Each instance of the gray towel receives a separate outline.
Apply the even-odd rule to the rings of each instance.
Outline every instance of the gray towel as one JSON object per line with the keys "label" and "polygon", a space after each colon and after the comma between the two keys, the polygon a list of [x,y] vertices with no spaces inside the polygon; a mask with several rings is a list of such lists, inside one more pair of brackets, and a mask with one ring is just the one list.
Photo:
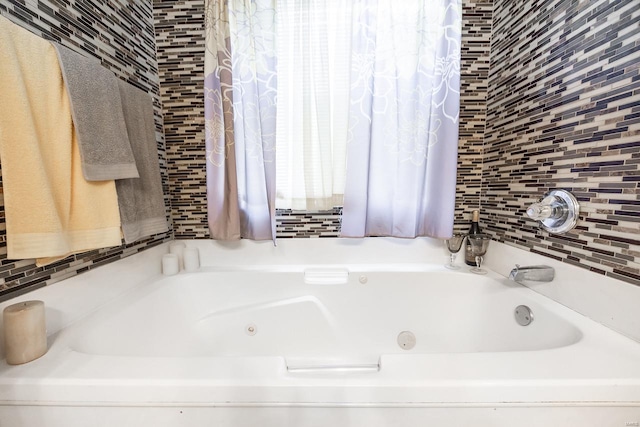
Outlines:
{"label": "gray towel", "polygon": [[126,127],[140,177],[139,179],[130,179],[116,180],[116,184],[123,234],[126,243],[131,243],[144,237],[168,231],[155,134],[154,115],[153,106],[151,97],[145,92],[119,80],[118,83]]}
{"label": "gray towel", "polygon": [[70,101],[72,115],[81,156],[83,175],[87,181],[99,181],[139,177],[127,134],[122,110],[117,78],[112,72],[101,66],[98,60],[84,57],[56,43],[52,43],[56,50]]}

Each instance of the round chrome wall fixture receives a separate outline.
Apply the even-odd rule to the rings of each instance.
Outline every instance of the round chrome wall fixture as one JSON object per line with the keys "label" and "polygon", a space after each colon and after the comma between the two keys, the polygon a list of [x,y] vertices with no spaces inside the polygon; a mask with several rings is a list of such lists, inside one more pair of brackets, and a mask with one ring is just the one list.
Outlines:
{"label": "round chrome wall fixture", "polygon": [[579,214],[579,205],[577,200],[569,191],[558,189],[549,191],[540,201],[531,205],[526,212],[529,217],[540,222],[543,229],[552,233],[559,234],[567,232],[576,226]]}
{"label": "round chrome wall fixture", "polygon": [[519,305],[514,312],[515,319],[518,324],[522,326],[526,326],[530,324],[534,319],[533,314],[529,307],[525,305]]}

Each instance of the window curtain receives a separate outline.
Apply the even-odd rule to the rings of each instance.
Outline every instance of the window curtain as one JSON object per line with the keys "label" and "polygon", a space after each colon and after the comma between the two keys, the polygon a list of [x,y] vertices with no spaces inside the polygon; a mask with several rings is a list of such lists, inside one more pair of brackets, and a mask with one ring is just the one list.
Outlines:
{"label": "window curtain", "polygon": [[208,219],[212,239],[229,240],[244,238],[259,240],[275,239],[275,159],[277,67],[275,29],[275,0],[207,0],[205,4],[206,16],[205,88],[205,131],[206,135]]}
{"label": "window curtain", "polygon": [[450,237],[453,229],[457,160],[460,60],[461,5],[459,0],[408,1],[382,0],[355,0],[354,5],[354,30],[353,34],[347,170],[341,234],[348,237],[377,236],[415,237],[419,236]]}

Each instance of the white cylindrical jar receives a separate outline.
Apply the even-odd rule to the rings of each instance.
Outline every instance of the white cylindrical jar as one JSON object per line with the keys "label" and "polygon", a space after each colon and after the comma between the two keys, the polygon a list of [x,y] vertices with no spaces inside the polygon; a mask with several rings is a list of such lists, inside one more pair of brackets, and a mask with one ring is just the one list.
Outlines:
{"label": "white cylindrical jar", "polygon": [[45,312],[44,301],[33,300],[17,303],[6,307],[3,312],[3,325],[6,360],[8,364],[15,365],[26,363],[36,359],[45,354],[47,350],[47,345]]}
{"label": "white cylindrical jar", "polygon": [[176,242],[172,242],[169,246],[169,253],[171,254],[175,254],[178,256],[179,268],[182,269],[184,268],[184,259],[183,261],[184,251],[187,245],[183,242],[182,242],[174,241]]}
{"label": "white cylindrical jar", "polygon": [[177,254],[164,254],[162,258],[162,274],[168,276],[174,275],[178,273],[180,269],[179,264],[179,259]]}
{"label": "white cylindrical jar", "polygon": [[190,272],[197,270],[200,266],[199,252],[197,248],[185,248],[183,253],[184,269],[185,271]]}

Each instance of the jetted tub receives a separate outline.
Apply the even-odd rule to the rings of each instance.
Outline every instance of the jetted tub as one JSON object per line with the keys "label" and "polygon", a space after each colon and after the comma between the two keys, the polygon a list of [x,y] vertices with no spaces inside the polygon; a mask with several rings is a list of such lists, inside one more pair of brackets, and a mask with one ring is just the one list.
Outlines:
{"label": "jetted tub", "polygon": [[[235,255],[206,253],[212,246],[192,241],[201,248],[204,266],[200,271],[165,277],[158,274],[124,287],[65,323],[49,337],[50,350],[43,358],[21,366],[0,365],[0,426],[173,425],[259,426],[410,426],[427,424],[497,426],[505,425],[628,426],[640,421],[640,344],[496,273],[478,277],[464,267],[459,271],[447,271],[433,241],[421,249],[440,263],[417,263],[416,243],[389,243],[391,249],[412,249],[406,260],[397,254],[374,264],[367,255],[338,264],[339,252],[325,258],[315,252],[315,264],[291,256],[292,265],[275,255],[301,243],[282,243],[290,248],[257,248],[266,252],[249,265]],[[108,288],[116,264],[91,273],[97,289]],[[533,321],[525,327],[517,323],[513,311],[524,304],[533,312]],[[67,310],[56,310],[56,298],[46,302],[49,316],[62,318]],[[162,247],[145,256],[144,264],[158,263]]]}

